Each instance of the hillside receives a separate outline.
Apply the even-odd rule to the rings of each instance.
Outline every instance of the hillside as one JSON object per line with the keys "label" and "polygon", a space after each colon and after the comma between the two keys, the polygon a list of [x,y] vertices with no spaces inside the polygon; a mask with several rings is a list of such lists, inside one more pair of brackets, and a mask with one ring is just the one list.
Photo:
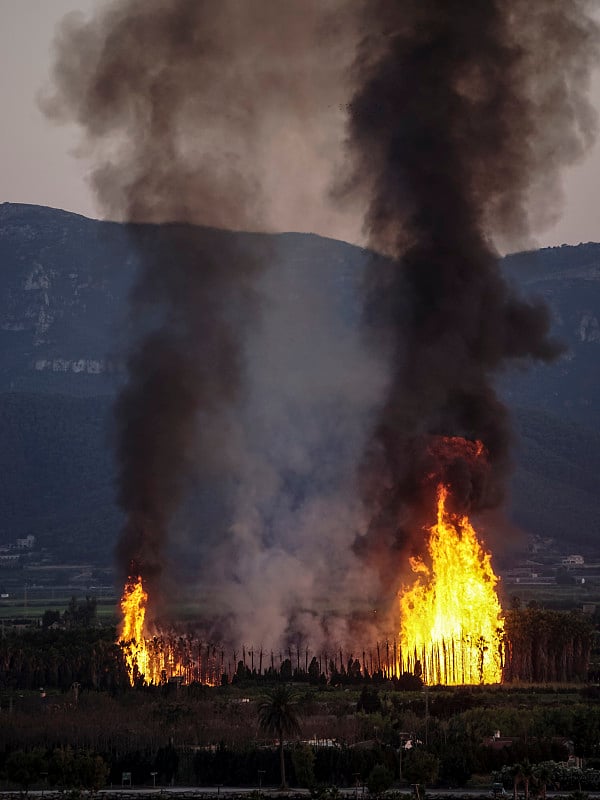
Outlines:
{"label": "hillside", "polygon": [[575,547],[588,553],[598,554],[598,535],[600,531],[600,503],[598,489],[598,477],[600,473],[600,429],[585,427],[568,419],[563,419],[538,409],[517,408],[514,414],[518,439],[516,454],[516,468],[512,481],[512,517],[524,530],[555,539],[562,544],[562,551]]}
{"label": "hillside", "polygon": [[0,495],[0,542],[9,542],[33,533],[41,546],[49,549],[62,560],[73,561],[86,560],[91,552],[98,563],[104,565],[112,563],[112,547],[119,524],[119,515],[114,502],[114,475],[109,440],[111,402],[108,397],[75,397],[47,394],[2,393],[0,397],[0,473],[3,477]]}
{"label": "hillside", "polygon": [[[70,559],[89,554],[105,564],[117,534],[120,517],[114,503],[114,473],[109,442],[111,402],[123,377],[124,353],[136,325],[128,319],[126,298],[135,278],[138,259],[130,243],[127,226],[91,220],[65,212],[33,206],[2,204],[0,210],[0,425],[3,490],[0,494],[0,544],[31,532]],[[565,549],[594,549],[600,529],[600,501],[596,478],[600,470],[600,245],[590,244],[518,254],[504,259],[505,274],[525,293],[546,298],[554,313],[556,335],[567,345],[567,352],[556,364],[503,375],[499,385],[515,414],[518,443],[512,493],[512,516],[526,531],[559,539]],[[198,236],[211,236],[218,247],[223,237],[237,236],[258,258],[268,258],[272,270],[279,270],[292,299],[309,285],[338,320],[337,334],[356,329],[360,311],[359,288],[368,255],[364,250],[318,236],[298,234],[236,234],[198,229]],[[159,226],[146,226],[144,232],[149,248],[169,244]],[[299,320],[294,336],[307,336]]]}
{"label": "hillside", "polygon": [[530,371],[512,375],[502,382],[509,404],[540,408],[553,414],[579,422],[585,426],[598,428],[600,424],[600,371],[598,367],[600,352],[600,244],[588,243],[576,247],[564,246],[510,256],[504,259],[503,266],[509,279],[526,294],[544,298],[553,311],[555,335],[566,345],[567,351],[557,363],[551,366],[536,366]]}

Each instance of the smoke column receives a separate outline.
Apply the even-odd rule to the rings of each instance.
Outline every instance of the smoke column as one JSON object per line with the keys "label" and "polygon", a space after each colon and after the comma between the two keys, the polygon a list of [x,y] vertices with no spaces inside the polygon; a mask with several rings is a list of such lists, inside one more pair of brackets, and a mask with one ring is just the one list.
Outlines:
{"label": "smoke column", "polygon": [[[374,345],[392,352],[392,381],[361,469],[364,495],[371,519],[368,533],[357,541],[357,549],[379,565],[387,588],[396,589],[399,561],[390,555],[405,550],[411,532],[419,531],[434,507],[429,475],[450,480],[461,510],[481,510],[499,505],[504,493],[511,435],[507,411],[494,390],[494,375],[511,363],[533,359],[547,361],[557,357],[561,347],[549,337],[550,318],[544,306],[519,299],[501,278],[494,241],[524,241],[530,228],[550,219],[560,198],[559,168],[581,156],[594,137],[596,117],[585,97],[590,69],[598,54],[598,29],[590,16],[592,4],[581,0],[489,0],[466,4],[460,0],[389,0],[364,4],[363,38],[354,67],[355,92],[350,105],[348,144],[353,161],[352,177],[344,188],[347,194],[362,194],[369,198],[365,226],[370,246],[395,258],[394,270],[370,270],[366,315]],[[439,435],[481,440],[489,454],[489,473],[476,474],[462,455],[440,457],[433,444]],[[527,206],[539,209],[530,221]]]}
{"label": "smoke column", "polygon": [[[226,137],[218,144],[215,138],[229,112],[219,101],[213,74],[226,69],[229,54],[217,8],[193,2],[132,2],[113,4],[88,24],[68,18],[63,25],[55,70],[58,93],[54,101],[55,113],[76,118],[87,134],[87,145],[96,160],[92,183],[105,210],[132,223],[151,222],[170,223],[155,229],[133,224],[128,229],[140,260],[140,275],[132,296],[132,319],[140,335],[128,360],[128,380],[115,406],[118,469],[118,501],[126,517],[117,552],[120,570],[143,577],[153,603],[160,600],[161,578],[167,556],[168,530],[194,466],[194,442],[200,411],[205,425],[217,425],[221,410],[237,398],[241,381],[240,336],[256,301],[253,284],[260,266],[232,240],[201,234],[188,224],[199,219],[222,225],[247,225],[260,207],[259,187],[251,169],[241,170],[234,156],[227,158],[227,148],[234,146],[241,127],[247,126],[250,149],[255,118],[250,97],[245,108],[231,106],[238,119],[228,121]],[[205,464],[215,461],[213,453],[205,453]],[[226,85],[237,76],[230,74],[220,83]]]}
{"label": "smoke column", "polygon": [[[141,266],[130,304],[136,339],[128,361],[128,381],[116,404],[119,499],[126,518],[117,554],[121,571],[140,570],[157,605],[174,542],[198,548],[208,589],[220,594],[238,640],[314,633],[313,600],[323,597],[350,615],[358,600],[375,595],[375,576],[355,554],[380,567],[385,588],[397,589],[396,552],[406,545],[405,533],[419,528],[430,498],[424,496],[424,475],[444,464],[463,506],[479,510],[500,503],[509,459],[510,427],[493,387],[494,373],[513,360],[552,359],[560,350],[549,338],[546,309],[517,299],[500,277],[493,241],[527,237],[526,204],[558,194],[557,168],[580,155],[592,139],[595,120],[583,96],[597,36],[582,0],[509,0],[472,3],[467,14],[459,0],[410,0],[364,3],[264,0],[118,0],[89,20],[67,17],[57,39],[53,97],[45,100],[46,111],[57,120],[77,122],[84,132],[81,154],[93,161],[92,185],[107,217],[125,220]],[[371,247],[394,257],[391,270],[381,258],[370,267],[366,314],[376,358],[330,316],[334,295],[275,270],[278,254],[250,246],[250,238],[194,227],[199,224],[239,230],[310,229],[323,218],[322,194],[343,151],[340,132],[350,88],[348,143],[353,175],[343,193],[345,203],[367,203],[366,234]],[[178,516],[197,478],[223,488],[227,518],[222,529],[198,527]],[[475,473],[468,462],[430,445],[437,434],[481,439],[489,452],[490,473]],[[361,474],[369,528],[351,485],[355,465],[366,448]],[[342,470],[320,445],[330,433],[346,463]],[[337,621],[320,620],[328,636]],[[380,368],[392,354],[387,376]]]}
{"label": "smoke column", "polygon": [[[53,96],[43,102],[47,113],[59,121],[76,121],[85,133],[81,153],[93,163],[92,181],[101,207],[110,218],[124,220],[139,260],[139,276],[131,297],[131,320],[136,339],[128,360],[128,380],[116,403],[116,449],[119,469],[118,497],[126,518],[117,553],[120,572],[143,575],[155,618],[173,564],[168,563],[182,530],[181,507],[199,480],[219,487],[242,484],[224,503],[224,522],[185,532],[202,553],[201,574],[216,581],[228,611],[235,616],[251,610],[244,624],[263,620],[258,636],[270,629],[274,639],[286,629],[291,607],[310,592],[317,560],[315,519],[308,519],[314,539],[305,541],[297,521],[293,542],[272,530],[264,535],[265,519],[291,523],[284,491],[263,478],[267,469],[285,470],[291,456],[280,451],[275,459],[266,453],[280,433],[253,439],[243,427],[253,424],[267,401],[279,408],[290,391],[274,373],[288,365],[289,354],[283,351],[265,367],[266,330],[286,341],[286,325],[278,309],[277,286],[283,283],[274,273],[261,284],[274,258],[263,248],[259,255],[248,237],[196,229],[196,223],[238,230],[268,229],[292,219],[306,227],[318,212],[320,192],[325,192],[332,145],[344,119],[341,89],[354,50],[348,44],[354,19],[338,13],[343,3],[215,0],[122,0],[106,5],[89,22],[76,15],[66,18],[57,37]],[[299,328],[317,324],[308,311],[301,320],[302,298],[289,298]],[[304,367],[298,366],[296,397],[302,399]],[[319,375],[317,344],[306,363]],[[343,374],[352,376],[354,352],[348,352]],[[264,293],[275,308],[264,322]],[[247,586],[252,582],[252,598],[265,607],[249,607]],[[280,429],[293,438],[293,425],[285,420]],[[308,177],[300,192],[295,184],[300,174]],[[306,427],[311,428],[311,411],[306,409]],[[337,508],[344,505],[332,488]],[[327,329],[327,312],[318,313]],[[239,635],[252,635],[247,626]]]}

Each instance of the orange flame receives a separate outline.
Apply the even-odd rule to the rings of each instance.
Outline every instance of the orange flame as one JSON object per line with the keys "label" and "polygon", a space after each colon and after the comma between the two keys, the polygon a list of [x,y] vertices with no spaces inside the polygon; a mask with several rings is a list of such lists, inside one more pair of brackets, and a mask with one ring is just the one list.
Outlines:
{"label": "orange flame", "polygon": [[492,569],[490,554],[484,551],[468,518],[448,512],[445,505],[450,490],[441,483],[438,487],[437,522],[431,529],[427,548],[431,564],[430,568],[420,559],[411,559],[411,567],[418,577],[410,588],[404,587],[400,597],[401,620],[400,641],[401,646],[400,667],[402,672],[421,672],[425,683],[452,685],[501,682],[502,673],[502,640],[504,624],[501,608],[496,591],[497,578]]}
{"label": "orange flame", "polygon": [[130,577],[125,586],[121,603],[122,621],[121,625],[120,638],[123,649],[131,683],[133,685],[137,675],[145,676],[148,670],[149,656],[144,633],[144,627],[148,594],[144,589],[141,576],[136,578]]}
{"label": "orange flame", "polygon": [[175,677],[184,683],[199,682],[205,685],[219,685],[224,670],[223,663],[219,659],[215,648],[203,647],[200,642],[191,638],[172,635],[151,635],[147,629],[146,614],[148,595],[144,588],[141,576],[129,578],[125,586],[121,603],[122,620],[119,639],[123,651],[131,685],[140,680],[149,685],[159,685]]}

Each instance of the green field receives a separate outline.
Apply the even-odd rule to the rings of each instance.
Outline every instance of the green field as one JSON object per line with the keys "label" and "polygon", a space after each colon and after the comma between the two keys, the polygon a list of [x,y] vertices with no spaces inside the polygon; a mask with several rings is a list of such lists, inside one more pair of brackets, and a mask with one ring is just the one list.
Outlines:
{"label": "green field", "polygon": [[[119,620],[118,596],[106,588],[99,597],[93,591],[69,590],[47,587],[31,587],[26,592],[23,586],[10,587],[10,598],[0,599],[0,621],[26,620],[31,621],[42,618],[46,609],[64,613],[74,595],[82,602],[86,596],[97,597],[97,618],[101,623],[114,624]],[[589,611],[593,613],[592,605],[600,609],[600,580],[589,580],[584,584],[565,585],[559,584],[500,583],[501,603],[505,609],[510,609],[517,601],[523,607],[534,604],[553,610],[582,610],[584,605],[590,606]],[[184,622],[202,621],[224,610],[215,603],[215,598],[209,596],[199,588],[197,596],[192,598],[189,591],[187,597],[166,604],[162,609],[168,617]],[[323,606],[330,606],[330,600],[323,599]],[[335,613],[331,608],[329,614]]]}
{"label": "green field", "polygon": [[600,583],[590,581],[585,584],[568,585],[554,584],[508,584],[502,585],[501,594],[501,600],[504,608],[511,607],[514,597],[518,597],[523,606],[531,602],[536,602],[542,607],[555,610],[564,610],[581,609],[584,604],[597,604],[600,609]]}
{"label": "green field", "polygon": [[[33,600],[26,601],[22,597],[0,601],[0,620],[26,619],[30,620],[41,619],[46,610],[54,610],[63,613],[67,608],[72,596],[56,597],[50,595],[46,597],[37,597]],[[118,612],[117,606],[118,602],[117,597],[103,597],[97,599],[97,616],[100,621],[108,623],[117,622]]]}

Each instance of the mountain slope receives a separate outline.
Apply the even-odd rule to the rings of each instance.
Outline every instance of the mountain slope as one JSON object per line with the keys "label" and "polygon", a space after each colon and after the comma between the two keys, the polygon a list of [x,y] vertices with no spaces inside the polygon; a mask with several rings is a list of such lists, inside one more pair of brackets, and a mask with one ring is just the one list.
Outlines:
{"label": "mountain slope", "polygon": [[574,247],[566,246],[519,254],[504,259],[503,266],[507,276],[524,294],[543,298],[552,309],[554,320],[554,334],[566,347],[566,353],[553,365],[535,366],[526,372],[512,374],[501,382],[510,405],[520,405],[540,408],[556,415],[577,421],[588,427],[600,427],[600,282],[600,245],[589,243]]}
{"label": "mountain slope", "polygon": [[518,408],[514,415],[518,438],[516,454],[516,468],[512,482],[512,516],[523,529],[544,537],[554,538],[566,549],[576,546],[588,552],[597,552],[600,529],[600,503],[598,489],[598,477],[600,473],[600,430],[584,427],[570,420],[561,419],[544,411]]}
{"label": "mountain slope", "polygon": [[16,538],[34,534],[40,545],[49,549],[60,559],[71,561],[87,560],[91,552],[98,563],[112,563],[112,550],[120,522],[114,499],[114,470],[109,443],[111,401],[106,397],[90,397],[82,398],[59,395],[0,393],[0,474],[2,478],[0,497],[0,542],[13,542]]}
{"label": "mountain slope", "polygon": [[[131,243],[129,226],[86,219],[73,214],[35,206],[1,204],[0,209],[0,462],[4,486],[0,496],[0,544],[30,532],[76,559],[92,550],[96,559],[105,560],[116,537],[120,518],[114,502],[114,470],[109,443],[112,398],[124,377],[123,362],[136,322],[128,319],[126,297],[134,281],[139,258]],[[516,522],[530,532],[561,539],[566,549],[594,546],[600,532],[600,503],[597,480],[600,469],[600,245],[588,244],[512,255],[502,261],[506,275],[525,294],[544,297],[553,309],[555,334],[567,345],[566,354],[554,365],[537,366],[527,371],[512,370],[499,380],[499,388],[514,411],[519,442],[512,491],[512,513]],[[213,237],[216,248],[224,238],[236,235],[242,245],[288,276],[287,290],[302,292],[302,285],[314,287],[348,330],[356,328],[360,315],[360,287],[369,254],[359,248],[317,236],[298,234],[240,234],[198,229],[198,236]],[[168,231],[158,226],[144,226],[143,235],[147,247],[168,244]]]}

